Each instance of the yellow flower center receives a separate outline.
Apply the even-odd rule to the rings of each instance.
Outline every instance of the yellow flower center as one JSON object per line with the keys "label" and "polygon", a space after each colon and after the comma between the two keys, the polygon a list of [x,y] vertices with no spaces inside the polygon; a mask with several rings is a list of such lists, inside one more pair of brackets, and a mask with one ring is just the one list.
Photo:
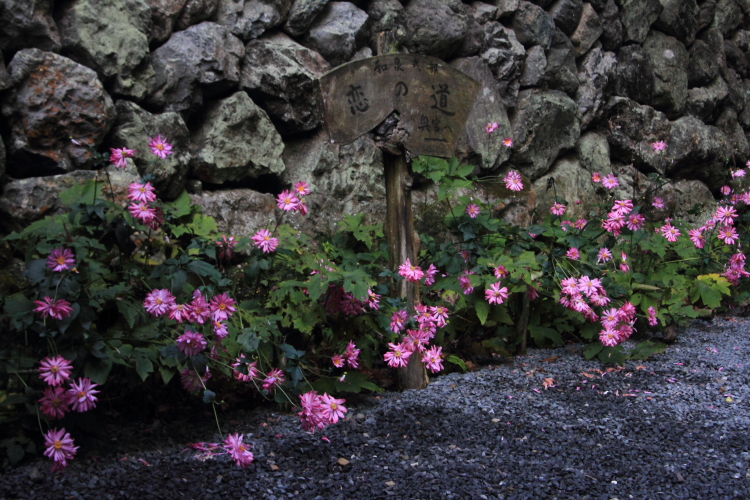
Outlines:
{"label": "yellow flower center", "polygon": [[139,192],[144,193],[145,193],[145,187],[142,187],[138,189]]}
{"label": "yellow flower center", "polygon": [[155,147],[159,150],[163,150],[164,149],[164,145],[161,143],[157,143]]}
{"label": "yellow flower center", "polygon": [[161,305],[162,303],[162,299],[158,297],[155,299],[155,303],[158,305]]}
{"label": "yellow flower center", "polygon": [[265,236],[263,237],[264,241],[269,241],[270,239],[270,237],[269,236]]}
{"label": "yellow flower center", "polygon": [[52,365],[50,368],[50,372],[54,374],[58,372],[59,371],[59,367],[55,365]]}
{"label": "yellow flower center", "polygon": [[77,396],[80,400],[80,398],[84,398],[86,395],[83,391],[79,391],[77,394]]}
{"label": "yellow flower center", "polygon": [[226,304],[222,303],[219,305],[219,309],[223,311],[224,310],[226,309]]}
{"label": "yellow flower center", "polygon": [[238,448],[239,451],[244,452],[248,449],[243,445],[239,445]]}
{"label": "yellow flower center", "polygon": [[402,353],[400,350],[396,350],[395,352],[394,350],[394,356],[398,358],[401,357]]}
{"label": "yellow flower center", "polygon": [[62,443],[60,440],[56,440],[53,444],[54,448],[58,450],[62,448]]}
{"label": "yellow flower center", "polygon": [[336,403],[332,403],[331,402],[330,407],[332,410],[336,410],[338,407]]}
{"label": "yellow flower center", "polygon": [[57,264],[60,265],[64,265],[65,263],[65,258],[61,256],[57,258]]}
{"label": "yellow flower center", "polygon": [[56,407],[60,405],[61,404],[61,400],[58,398],[53,398],[51,402],[54,407]]}

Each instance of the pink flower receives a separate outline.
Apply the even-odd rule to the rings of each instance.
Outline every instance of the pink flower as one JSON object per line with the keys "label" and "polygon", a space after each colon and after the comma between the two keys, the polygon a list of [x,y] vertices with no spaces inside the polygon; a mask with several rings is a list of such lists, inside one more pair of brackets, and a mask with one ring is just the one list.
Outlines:
{"label": "pink flower", "polygon": [[344,355],[346,358],[348,365],[352,368],[358,368],[358,357],[360,353],[360,349],[357,349],[353,341],[350,341],[347,346],[345,350]]}
{"label": "pink flower", "polygon": [[147,224],[153,220],[156,216],[156,210],[144,202],[139,203],[131,203],[128,208],[131,215],[142,222]]}
{"label": "pink flower", "polygon": [[157,197],[155,193],[155,189],[151,186],[150,182],[145,183],[147,184],[131,183],[128,188],[128,199],[134,202],[150,203],[156,200]]}
{"label": "pink flower", "polygon": [[115,148],[110,148],[111,153],[110,157],[110,161],[115,167],[119,169],[127,167],[127,158],[133,158],[135,151],[130,149],[125,148],[113,149]]}
{"label": "pink flower", "polygon": [[636,308],[633,304],[629,302],[625,302],[619,309],[620,313],[620,317],[621,321],[625,321],[629,322],[635,319],[636,312]]}
{"label": "pink flower", "polygon": [[622,261],[620,265],[619,266],[620,270],[624,273],[629,271],[630,269],[627,263],[627,257],[625,253],[621,252]]}
{"label": "pink flower", "polygon": [[422,359],[423,363],[425,363],[427,369],[434,373],[443,370],[442,361],[442,347],[437,346],[433,346],[432,348],[427,350],[423,352]]}
{"label": "pink flower", "polygon": [[657,141],[652,144],[652,146],[653,150],[658,152],[663,151],[666,147],[666,143],[663,141]]}
{"label": "pink flower", "polygon": [[279,386],[285,381],[284,375],[280,369],[276,368],[270,371],[266,376],[263,382],[262,386],[264,390],[273,390],[274,387]]}
{"label": "pink flower", "polygon": [[220,321],[226,321],[237,309],[233,306],[236,304],[235,300],[229,297],[227,293],[222,293],[213,297],[210,302],[210,306],[213,319]]}
{"label": "pink flower", "polygon": [[509,273],[506,268],[505,266],[496,266],[494,269],[494,276],[498,279],[502,279],[509,275]]}
{"label": "pink flower", "polygon": [[486,127],[485,128],[486,133],[490,134],[496,130],[497,130],[498,126],[497,122],[493,122],[495,123],[487,123]]}
{"label": "pink flower", "polygon": [[43,391],[44,395],[39,402],[40,403],[42,412],[51,420],[62,418],[67,411],[69,411],[68,403],[68,399],[65,395],[66,391],[63,387],[48,387]]}
{"label": "pink flower", "polygon": [[470,275],[475,273],[465,270],[458,278],[459,283],[462,289],[462,294],[467,295],[473,293],[474,289],[472,285],[469,276]]}
{"label": "pink flower", "polygon": [[606,329],[599,332],[599,336],[600,342],[605,346],[609,346],[609,347],[617,345],[619,342],[619,338],[620,336],[618,330]]}
{"label": "pink flower", "polygon": [[601,321],[602,325],[607,329],[615,329],[620,320],[620,314],[619,310],[615,308],[611,308],[602,312]]}
{"label": "pink flower", "polygon": [[56,463],[52,470],[62,470],[67,464],[67,460],[74,458],[79,447],[73,446],[74,442],[69,433],[67,433],[63,427],[59,432],[57,428],[49,430],[45,435],[45,445],[46,449],[44,455],[51,459]]}
{"label": "pink flower", "polygon": [[301,427],[305,430],[312,432],[326,427],[329,423],[323,412],[321,398],[316,391],[310,391],[299,396],[302,411],[298,413],[300,419]]}
{"label": "pink flower", "polygon": [[248,467],[252,462],[254,458],[253,454],[249,450],[249,446],[243,443],[244,434],[234,433],[236,434],[228,434],[224,441],[224,445],[223,446],[226,451],[236,463],[236,464],[244,469]]}
{"label": "pink flower", "polygon": [[602,178],[600,173],[596,172],[594,174],[593,172],[591,179],[594,183],[598,183],[602,181]]}
{"label": "pink flower", "polygon": [[178,337],[176,341],[177,348],[187,356],[194,356],[204,350],[207,344],[207,343],[202,334],[187,329],[183,334]]}
{"label": "pink flower", "polygon": [[476,218],[478,214],[479,216],[480,210],[480,208],[475,204],[471,204],[466,207],[465,211],[467,215],[471,218]]}
{"label": "pink flower", "polygon": [[435,282],[435,276],[439,270],[433,265],[435,264],[431,264],[425,272],[424,282],[425,286],[432,286]]}
{"label": "pink flower", "polygon": [[677,242],[677,237],[681,235],[680,231],[669,223],[662,226],[660,230],[662,234],[668,241],[673,242]]}
{"label": "pink flower", "polygon": [[605,176],[602,180],[602,185],[606,188],[611,190],[618,186],[619,182],[617,178],[612,174]]}
{"label": "pink flower", "polygon": [[743,169],[739,169],[737,170],[732,172],[731,176],[734,178],[744,177],[745,176],[745,172]]}
{"label": "pink flower", "polygon": [[503,145],[507,148],[508,148],[512,147],[513,143],[512,139],[510,138],[505,138],[502,142]]}
{"label": "pink flower", "polygon": [[424,273],[419,266],[415,266],[411,264],[410,259],[407,259],[399,268],[399,274],[407,280],[405,281],[414,282],[418,282],[424,275]]}
{"label": "pink flower", "polygon": [[166,138],[161,136],[161,133],[155,138],[150,138],[149,147],[152,153],[160,158],[165,159],[167,155],[172,155],[172,145],[166,142]]}
{"label": "pink flower", "polygon": [[68,401],[71,405],[71,409],[77,412],[84,412],[96,407],[95,403],[98,399],[93,395],[101,392],[93,389],[99,384],[93,384],[89,378],[79,378],[77,383],[73,382],[70,383],[70,387],[67,391]]}
{"label": "pink flower", "polygon": [[175,297],[166,289],[154,289],[146,297],[144,304],[146,311],[156,317],[160,317],[169,312],[173,304],[175,304]]}
{"label": "pink flower", "polygon": [[701,229],[693,229],[689,231],[689,236],[695,247],[701,249],[703,248],[706,240],[702,233]]}
{"label": "pink flower", "polygon": [[189,368],[184,368],[180,373],[182,387],[187,391],[191,392],[203,389],[205,384],[212,376],[208,367],[207,366],[203,378],[194,370]]}
{"label": "pink flower", "polygon": [[584,229],[587,224],[587,220],[585,219],[579,219],[573,223],[573,227],[580,230]]}
{"label": "pink flower", "polygon": [[73,369],[71,362],[59,355],[54,357],[47,357],[40,362],[41,367],[37,370],[40,372],[39,378],[43,379],[45,383],[51,386],[59,386],[68,379]]}
{"label": "pink flower", "polygon": [[[241,381],[245,382],[249,382],[253,379],[258,377],[260,373],[257,368],[257,362],[249,362],[244,357],[240,358],[236,358],[236,362],[231,365],[234,369],[233,374],[235,378]],[[236,369],[242,365],[246,366],[247,370],[247,375]]]}
{"label": "pink flower", "polygon": [[664,203],[662,198],[658,197],[654,197],[652,202],[652,206],[658,209],[660,209],[664,208]]}
{"label": "pink flower", "polygon": [[344,414],[349,411],[342,405],[346,401],[343,399],[337,399],[327,395],[325,392],[320,398],[321,410],[324,416],[328,421],[330,423],[335,423],[344,418]]}
{"label": "pink flower", "polygon": [[738,239],[738,235],[736,229],[732,226],[725,226],[718,231],[717,235],[718,239],[722,240],[726,244],[734,244]]}
{"label": "pink flower", "polygon": [[553,215],[560,216],[564,214],[566,210],[566,206],[565,205],[561,203],[556,202],[550,207],[550,211]]}
{"label": "pink flower", "polygon": [[190,304],[177,304],[176,302],[171,305],[168,317],[180,323],[190,320]]}
{"label": "pink flower", "polygon": [[726,185],[721,187],[720,192],[723,194],[721,195],[727,196],[732,193],[732,189],[730,186]]}
{"label": "pink flower", "polygon": [[640,214],[631,214],[627,220],[626,227],[632,231],[636,231],[642,228],[645,222],[645,217]]}
{"label": "pink flower", "polygon": [[294,192],[300,197],[303,197],[307,195],[311,192],[308,184],[304,181],[301,181],[294,184],[293,187]]}
{"label": "pink flower", "polygon": [[577,290],[587,296],[589,296],[596,292],[601,284],[597,278],[592,280],[589,276],[585,275],[579,278],[577,286]]}
{"label": "pink flower", "polygon": [[331,360],[333,365],[338,368],[340,368],[344,366],[345,362],[344,357],[341,355],[337,354],[333,356],[332,356]]}
{"label": "pink flower", "polygon": [[391,318],[390,328],[394,333],[398,333],[400,331],[405,328],[405,325],[408,318],[408,313],[404,310],[399,310],[394,312]]}
{"label": "pink flower", "polygon": [[384,355],[384,359],[388,364],[391,367],[395,368],[407,366],[407,361],[412,352],[403,343],[397,344],[389,343],[390,351]]}
{"label": "pink flower", "polygon": [[424,351],[425,347],[429,342],[432,337],[430,333],[423,330],[407,330],[407,336],[405,336],[402,343],[412,352],[419,351],[419,352]]}
{"label": "pink flower", "polygon": [[514,170],[510,170],[506,175],[503,180],[504,180],[506,189],[513,191],[521,191],[523,188],[522,178],[520,174]]}
{"label": "pink flower", "polygon": [[622,215],[626,215],[630,213],[633,209],[633,204],[632,200],[615,200],[613,206],[612,210]]}
{"label": "pink flower", "polygon": [[296,211],[299,205],[299,199],[291,192],[285,189],[277,198],[277,202],[278,208],[282,209],[286,211]]}
{"label": "pink flower", "polygon": [[190,321],[195,322],[202,325],[211,315],[210,309],[209,305],[199,290],[195,290],[193,294],[193,300],[189,307],[190,307]]}
{"label": "pink flower", "polygon": [[278,245],[278,239],[273,237],[271,232],[267,229],[261,229],[255,233],[255,235],[251,238],[257,247],[261,249],[265,253],[273,252]]}
{"label": "pink flower", "polygon": [[604,262],[606,263],[608,261],[612,258],[612,254],[611,251],[606,248],[602,248],[598,251],[597,258],[597,264]]}
{"label": "pink flower", "polygon": [[489,289],[485,290],[485,299],[491,304],[496,304],[501,305],[508,297],[508,291],[507,287],[500,288],[500,281],[491,285]]}
{"label": "pink flower", "polygon": [[576,248],[571,247],[566,253],[566,257],[573,260],[577,260],[580,258],[580,254],[578,249]]}
{"label": "pink flower", "polygon": [[47,267],[54,272],[61,272],[72,268],[75,264],[73,253],[70,249],[64,248],[55,248],[50,253],[47,260]]}
{"label": "pink flower", "polygon": [[734,222],[734,218],[738,217],[737,211],[734,207],[728,206],[719,206],[716,211],[714,215],[714,219],[719,222],[725,225],[732,225]]}
{"label": "pink flower", "polygon": [[652,306],[651,305],[648,309],[648,322],[650,326],[656,326],[658,323],[657,313],[654,307]]}
{"label": "pink flower", "polygon": [[62,299],[54,300],[50,297],[46,296],[43,301],[35,300],[34,303],[37,307],[33,311],[39,313],[43,319],[49,316],[58,320],[62,320],[70,315],[73,310],[70,306],[70,303]]}

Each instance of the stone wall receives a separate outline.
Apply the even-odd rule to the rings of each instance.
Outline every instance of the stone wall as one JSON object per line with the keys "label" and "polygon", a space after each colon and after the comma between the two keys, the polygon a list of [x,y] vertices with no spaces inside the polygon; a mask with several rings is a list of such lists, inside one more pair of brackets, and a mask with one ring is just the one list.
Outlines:
{"label": "stone wall", "polygon": [[[648,185],[647,173],[657,172],[675,180],[661,193],[672,205],[713,201],[732,167],[743,166],[750,154],[747,132],[750,128],[748,56],[750,0],[578,0],[466,0],[364,0],[348,2],[321,0],[3,0],[0,4],[0,177],[0,232],[16,229],[55,210],[59,190],[90,178],[91,157],[70,138],[101,149],[126,146],[137,150],[132,169],[155,174],[160,195],[170,200],[187,187],[194,201],[217,218],[223,231],[246,235],[275,216],[272,195],[302,179],[311,185],[309,218],[292,221],[311,232],[332,230],[341,213],[367,212],[376,221],[384,216],[382,153],[371,134],[347,146],[330,143],[312,99],[314,80],[337,65],[374,54],[377,33],[384,32],[405,51],[439,57],[481,82],[482,88],[455,154],[487,174],[501,174],[512,168],[522,172],[536,192],[519,199],[525,207],[510,202],[508,216],[527,221],[533,202],[545,209],[551,202],[548,179],[554,176],[559,195],[586,203],[601,193],[589,181],[591,172],[612,173],[630,181],[617,195],[632,195],[631,184]],[[176,154],[159,163],[148,153],[147,137],[161,133],[174,143]],[[430,185],[417,183],[420,201],[429,197]],[[487,137],[485,123],[498,122],[499,130]],[[668,150],[656,153],[650,145],[665,140]],[[509,151],[500,142],[507,136],[515,141]],[[132,176],[117,176],[125,184]]]}

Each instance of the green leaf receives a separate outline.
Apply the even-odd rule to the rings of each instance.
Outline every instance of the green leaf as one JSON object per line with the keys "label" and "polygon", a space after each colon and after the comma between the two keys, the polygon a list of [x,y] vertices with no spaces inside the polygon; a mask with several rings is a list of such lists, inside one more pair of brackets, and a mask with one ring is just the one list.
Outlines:
{"label": "green leaf", "polygon": [[160,366],[159,369],[161,375],[165,385],[167,385],[173,377],[175,375],[176,371],[170,367],[164,366]]}
{"label": "green leaf", "polygon": [[604,347],[600,342],[595,342],[587,345],[583,352],[585,359],[589,360],[596,356]]}
{"label": "green leaf", "polygon": [[475,167],[472,165],[462,165],[456,170],[455,174],[456,176],[464,178],[472,173]]}
{"label": "green leaf", "polygon": [[104,359],[93,357],[88,357],[84,370],[84,374],[95,383],[101,385],[105,384],[113,364],[111,358]]}
{"label": "green leaf", "polygon": [[212,265],[206,262],[198,260],[192,260],[187,266],[188,269],[194,273],[200,276],[206,277],[207,276],[216,279],[221,279],[221,273]]}
{"label": "green leaf", "polygon": [[450,354],[446,359],[446,361],[457,365],[465,372],[467,370],[465,362],[460,358],[455,355]]}
{"label": "green leaf", "polygon": [[7,455],[11,464],[14,465],[18,463],[23,457],[25,453],[22,447],[16,443],[12,443],[7,446]]}
{"label": "green leaf", "polygon": [[237,343],[243,347],[245,353],[248,354],[255,352],[259,346],[259,339],[255,332],[249,328],[244,328],[241,333],[237,338]]}
{"label": "green leaf", "polygon": [[117,300],[116,302],[118,310],[126,320],[130,328],[134,327],[136,318],[142,315],[143,308],[143,304],[136,304],[126,299],[121,300]]}
{"label": "green leaf", "polygon": [[5,313],[13,316],[31,313],[33,308],[33,302],[26,297],[23,293],[19,292],[5,299],[4,310]]}
{"label": "green leaf", "polygon": [[547,340],[551,341],[555,345],[562,345],[563,342],[559,332],[553,329],[536,325],[529,325],[528,328],[531,336],[537,344],[541,346],[545,344]]}
{"label": "green leaf", "polygon": [[489,304],[485,301],[479,299],[475,304],[475,310],[478,318],[481,324],[484,325],[486,321],[490,308]]}
{"label": "green leaf", "polygon": [[619,365],[623,365],[625,361],[625,356],[624,351],[622,345],[617,345],[615,346],[608,347],[603,347],[601,351],[599,351],[598,356],[600,360],[604,363],[609,363]]}
{"label": "green leaf", "polygon": [[284,352],[285,357],[289,359],[298,359],[302,357],[305,353],[305,351],[298,351],[292,346],[288,344],[282,344],[278,347]]}
{"label": "green leaf", "polygon": [[216,394],[212,391],[205,389],[203,392],[203,399],[204,403],[210,403],[214,401],[215,399]]}
{"label": "green leaf", "polygon": [[627,354],[627,359],[644,360],[654,355],[663,353],[666,349],[666,344],[653,342],[649,340],[640,343]]}
{"label": "green leaf", "polygon": [[192,223],[187,225],[188,229],[194,234],[198,236],[207,236],[217,231],[217,225],[215,219],[209,216],[205,216],[201,214],[195,214]]}
{"label": "green leaf", "polygon": [[93,204],[95,199],[101,197],[101,192],[104,182],[95,182],[94,180],[90,180],[84,184],[77,184],[66,190],[60,192],[58,196],[63,205],[69,207],[75,203],[86,203]]}
{"label": "green leaf", "polygon": [[164,211],[170,214],[174,218],[179,218],[184,216],[190,214],[192,203],[187,192],[183,190],[178,198],[171,202],[163,205]]}
{"label": "green leaf", "polygon": [[135,360],[135,365],[136,371],[144,382],[153,371],[153,365],[150,358],[153,356],[153,352],[146,348],[138,347],[134,349],[133,356]]}

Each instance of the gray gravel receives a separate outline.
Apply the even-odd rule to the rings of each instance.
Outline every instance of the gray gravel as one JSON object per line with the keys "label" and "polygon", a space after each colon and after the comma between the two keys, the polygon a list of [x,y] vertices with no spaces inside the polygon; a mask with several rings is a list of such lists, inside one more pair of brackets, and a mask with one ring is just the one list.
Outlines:
{"label": "gray gravel", "polygon": [[[7,471],[0,479],[0,499],[23,498],[254,499],[309,498],[332,499],[408,498],[543,499],[750,499],[750,321],[734,318],[695,322],[680,331],[678,341],[663,354],[646,361],[628,361],[622,369],[607,372],[599,362],[583,360],[581,345],[551,350],[534,350],[508,364],[434,378],[426,390],[391,393],[361,399],[359,405],[350,407],[349,419],[312,436],[299,430],[296,415],[258,412],[237,412],[222,416],[223,431],[248,434],[257,460],[246,470],[239,469],[224,456],[201,460],[196,450],[185,451],[187,443],[220,439],[210,421],[158,424],[130,432],[133,438],[106,444],[107,453],[88,458],[85,447],[103,448],[102,443],[85,444],[64,475],[49,475],[49,463],[41,460]],[[544,378],[553,379],[553,387],[544,388]]]}

